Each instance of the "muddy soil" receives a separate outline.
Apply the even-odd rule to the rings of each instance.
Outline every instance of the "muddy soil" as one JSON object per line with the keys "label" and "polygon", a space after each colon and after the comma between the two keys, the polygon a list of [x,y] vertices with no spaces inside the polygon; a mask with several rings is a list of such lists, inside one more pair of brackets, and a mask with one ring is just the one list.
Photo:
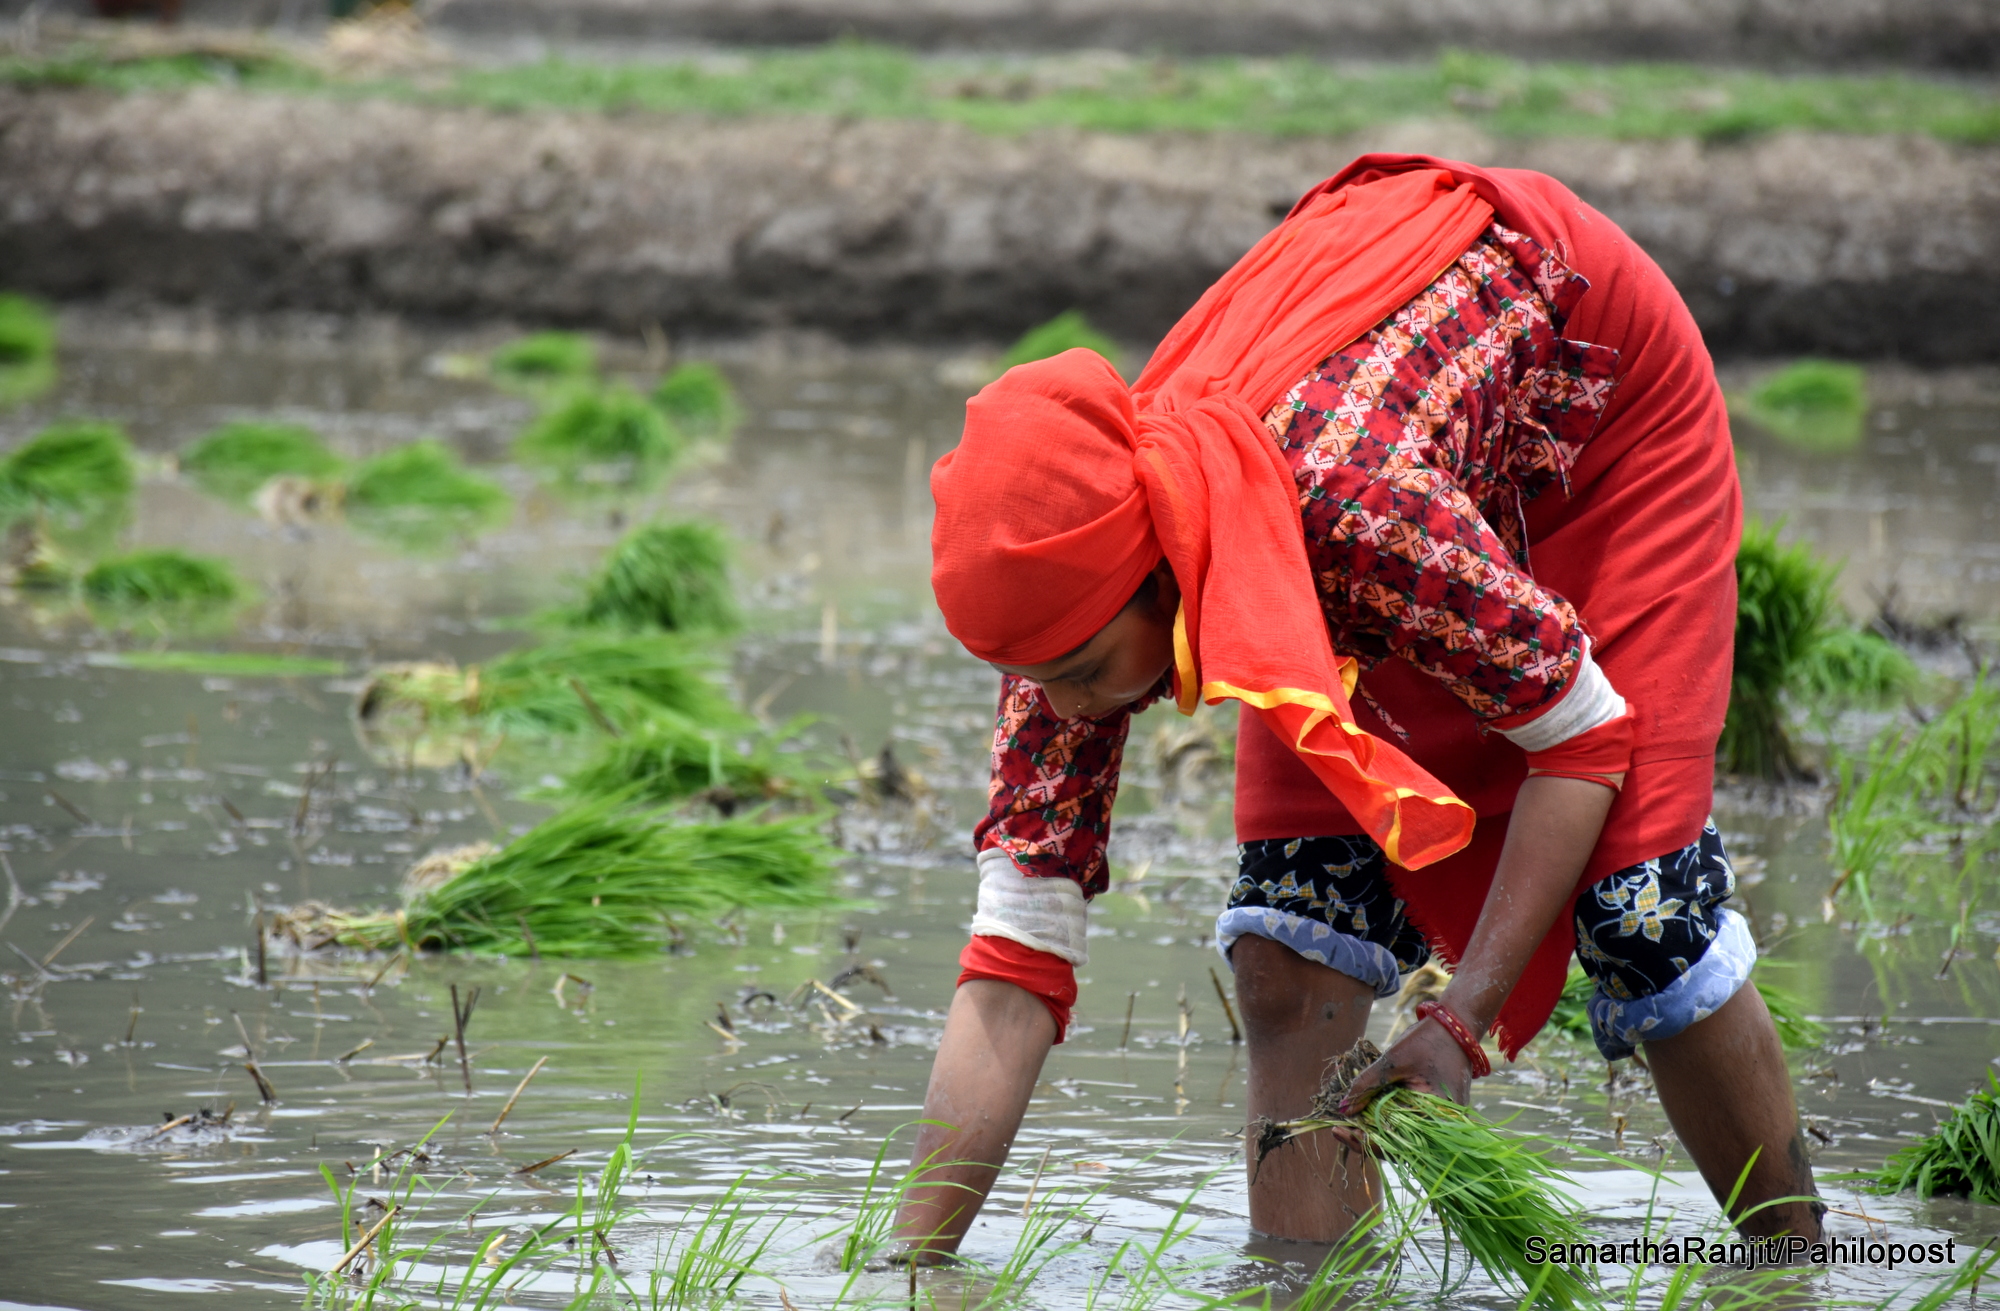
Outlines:
{"label": "muddy soil", "polygon": [[[1723,62],[1836,63],[1990,70],[2000,58],[2000,10],[1985,0],[1490,0],[1414,0],[1392,5],[1362,0],[1236,0],[1221,5],[1188,0],[644,0],[457,0],[436,7],[435,24],[443,30],[483,36],[772,44],[813,43],[848,36],[926,47],[1025,50],[1112,48],[1137,52],[1291,54],[1347,59],[1422,56],[1454,47],[1541,58],[1702,60]],[[315,22],[321,15],[288,0],[188,0],[181,12],[199,21],[264,24]],[[88,11],[85,0],[67,0],[41,8],[52,13]],[[0,12],[18,12],[26,0],[7,0]]]}
{"label": "muddy soil", "polygon": [[940,123],[789,118],[738,120],[505,113],[204,90],[132,95],[0,90],[0,172],[9,182],[0,222],[0,283],[54,297],[197,304],[225,311],[385,311],[443,318],[520,317],[621,329],[726,330],[803,326],[860,334],[1001,339],[1073,305],[1131,340],[1154,339],[1309,186],[1365,150],[1415,150],[1554,173],[1632,232],[1684,290],[1717,353],[1833,353],[1937,364],[1976,361],[2000,354],[2000,319],[1964,310],[2000,293],[2000,152],[1921,139],[1782,135],[1747,143],[1564,141],[1504,142],[1458,126],[1412,124],[1342,138],[1283,142],[1222,136],[1119,137],[1061,130],[1003,139]]}

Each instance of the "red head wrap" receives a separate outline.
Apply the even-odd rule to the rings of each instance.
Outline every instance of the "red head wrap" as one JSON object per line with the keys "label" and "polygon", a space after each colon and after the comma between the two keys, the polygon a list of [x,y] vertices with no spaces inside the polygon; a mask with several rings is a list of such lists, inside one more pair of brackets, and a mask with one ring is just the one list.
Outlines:
{"label": "red head wrap", "polygon": [[1256,708],[1400,866],[1418,868],[1461,848],[1472,834],[1473,811],[1399,751],[1355,726],[1348,704],[1355,664],[1333,652],[1306,559],[1291,471],[1260,417],[1306,372],[1430,284],[1492,221],[1492,207],[1447,172],[1433,169],[1396,175],[1315,197],[1251,249],[1173,329],[1130,391],[1103,358],[1079,349],[1012,370],[969,402],[964,440],[933,469],[933,587],[949,629],[979,658],[1016,666],[1050,661],[1083,644],[1114,616],[1164,553],[1183,594],[1176,636],[1177,697],[1183,710],[1232,697]]}

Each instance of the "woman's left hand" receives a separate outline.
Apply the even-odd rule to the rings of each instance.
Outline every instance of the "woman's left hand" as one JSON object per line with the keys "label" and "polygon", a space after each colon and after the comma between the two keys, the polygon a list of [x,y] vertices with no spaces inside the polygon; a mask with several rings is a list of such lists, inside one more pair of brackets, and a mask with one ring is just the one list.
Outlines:
{"label": "woman's left hand", "polygon": [[1394,1086],[1407,1086],[1414,1090],[1444,1096],[1462,1105],[1468,1104],[1472,1070],[1468,1059],[1451,1035],[1434,1021],[1426,1019],[1407,1032],[1376,1061],[1361,1072],[1351,1084],[1343,1108],[1345,1113],[1358,1114],[1374,1097]]}

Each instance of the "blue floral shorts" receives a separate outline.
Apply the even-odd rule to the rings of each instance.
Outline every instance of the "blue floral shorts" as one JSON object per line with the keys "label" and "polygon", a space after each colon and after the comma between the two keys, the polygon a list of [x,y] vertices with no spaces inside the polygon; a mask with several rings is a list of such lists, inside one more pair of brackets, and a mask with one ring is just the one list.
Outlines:
{"label": "blue floral shorts", "polygon": [[[1723,905],[1735,891],[1735,876],[1712,820],[1695,841],[1679,851],[1618,871],[1588,886],[1573,907],[1578,960],[1597,986],[1589,1008],[1596,1043],[1609,1060],[1631,1055],[1637,1042],[1670,1038],[1725,1003],[1747,978],[1756,956],[1746,921]],[[1217,923],[1217,941],[1224,955],[1243,934],[1261,935],[1374,988],[1378,997],[1395,993],[1401,976],[1429,959],[1428,943],[1390,887],[1383,851],[1364,834],[1252,841],[1239,847],[1239,873]]]}

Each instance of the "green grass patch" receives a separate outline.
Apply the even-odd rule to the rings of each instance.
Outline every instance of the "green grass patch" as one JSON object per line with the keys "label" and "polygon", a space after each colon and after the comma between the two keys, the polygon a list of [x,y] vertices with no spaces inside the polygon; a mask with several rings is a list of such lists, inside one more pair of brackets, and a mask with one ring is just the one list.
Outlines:
{"label": "green grass patch", "polygon": [[166,672],[234,678],[332,677],[346,673],[347,666],[340,660],[290,655],[238,652],[171,651],[132,651],[119,654],[110,662],[117,667],[147,672]]}
{"label": "green grass patch", "polygon": [[544,471],[568,490],[607,492],[641,491],[657,484],[681,454],[685,442],[667,418],[645,398],[624,385],[573,388],[556,397],[515,442],[515,454],[522,463]]}
{"label": "green grass patch", "polygon": [[651,524],[632,530],[618,543],[588,586],[581,602],[568,617],[582,625],[644,630],[725,632],[734,629],[740,621],[729,574],[730,542],[721,525],[700,521]]}
{"label": "green grass patch", "polygon": [[680,823],[658,811],[633,811],[624,797],[591,800],[564,811],[435,887],[412,895],[398,914],[341,917],[330,925],[341,944],[383,950],[406,942],[421,948],[527,955],[531,944],[542,955],[568,957],[626,957],[660,952],[677,918],[742,908],[802,908],[831,904],[832,849],[805,818],[774,822],[738,818],[714,823]]}
{"label": "green grass patch", "polygon": [[1835,705],[1845,702],[1880,702],[1911,688],[1916,678],[1915,666],[1901,650],[1876,634],[1850,628],[1833,597],[1840,568],[1817,558],[1806,545],[1782,546],[1778,527],[1746,522],[1736,563],[1739,594],[1730,703],[1720,744],[1722,767],[1733,773],[1778,780],[1805,776],[1786,724],[1791,704]]}
{"label": "green grass patch", "polygon": [[653,392],[653,403],[680,432],[699,440],[727,439],[740,421],[742,411],[733,389],[721,370],[711,363],[697,361],[678,365],[664,377]]}
{"label": "green grass patch", "polygon": [[1860,444],[1869,405],[1865,371],[1858,366],[1808,359],[1793,364],[1764,382],[1737,405],[1738,412],[1794,447],[1817,452],[1850,451]]}
{"label": "green grass patch", "polygon": [[0,521],[8,522],[36,512],[86,519],[122,510],[134,487],[135,476],[130,443],[122,429],[111,423],[79,420],[54,423],[0,459]]}
{"label": "green grass patch", "polygon": [[573,333],[551,331],[532,334],[509,343],[494,351],[487,362],[493,377],[535,386],[592,379],[597,371],[596,347],[587,337]]}
{"label": "green grass patch", "polygon": [[0,293],[0,407],[29,399],[49,389],[55,383],[57,331],[53,317],[41,303],[23,296]]}
{"label": "green grass patch", "polygon": [[1938,1195],[1959,1196],[1990,1205],[2000,1205],[2000,1077],[1988,1071],[1988,1088],[1976,1092],[1950,1114],[1934,1131],[1892,1154],[1870,1182],[1882,1192],[1914,1191],[1923,1199]]}
{"label": "green grass patch", "polygon": [[503,525],[511,514],[511,499],[495,482],[467,471],[454,451],[436,440],[424,440],[399,447],[359,463],[346,482],[345,512],[357,528],[410,549],[434,549]]}
{"label": "green grass patch", "polygon": [[720,118],[789,114],[945,120],[1001,135],[1046,128],[1079,128],[1118,133],[1227,131],[1282,137],[1333,136],[1412,119],[1469,122],[1498,135],[1728,140],[1791,129],[1860,134],[1915,133],[1968,144],[2000,140],[2000,96],[1987,86],[1904,75],[1786,74],[1668,63],[1536,63],[1459,51],[1425,62],[1342,65],[1308,59],[1126,57],[1103,54],[1022,58],[920,55],[889,46],[837,41],[822,47],[616,63],[553,59],[534,64],[468,69],[427,78],[335,79],[303,63],[265,55],[223,58],[200,54],[118,59],[89,45],[0,59],[0,82],[134,91],[206,84],[356,97],[378,95],[501,109],[694,114]]}
{"label": "green grass patch", "polygon": [[201,438],[179,453],[178,467],[206,492],[226,500],[245,503],[272,478],[287,475],[318,480],[339,474],[344,462],[311,430],[300,426],[254,422],[231,423]]}
{"label": "green grass patch", "polygon": [[246,590],[226,561],[189,554],[175,549],[146,549],[102,560],[83,575],[80,586],[86,600],[110,607],[138,609],[205,609],[225,607],[244,599]]}
{"label": "green grass patch", "polygon": [[1111,340],[1092,327],[1081,311],[1069,310],[1028,331],[1010,347],[1001,360],[1001,368],[1007,369],[1026,363],[1055,356],[1071,349],[1081,348],[1096,352],[1115,365],[1119,359],[1117,347]]}

